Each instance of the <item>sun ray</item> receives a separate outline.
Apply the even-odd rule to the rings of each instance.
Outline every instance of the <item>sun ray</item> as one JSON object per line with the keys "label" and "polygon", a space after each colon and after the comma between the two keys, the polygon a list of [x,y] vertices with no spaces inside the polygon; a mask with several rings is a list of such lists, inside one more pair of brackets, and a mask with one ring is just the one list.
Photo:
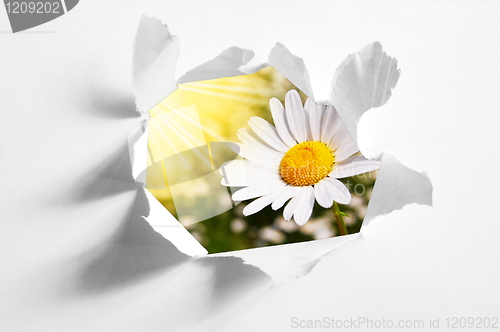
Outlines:
{"label": "sun ray", "polygon": [[[192,87],[196,89],[215,90],[224,90],[228,91],[239,92],[247,94],[260,94],[264,91],[258,89],[254,87],[234,86],[219,84],[200,82],[195,82],[179,85],[179,88]],[[269,89],[263,89],[269,91]]]}
{"label": "sun ray", "polygon": [[228,93],[217,92],[208,90],[206,89],[202,89],[191,87],[183,86],[185,87],[178,87],[181,89],[202,94],[210,95],[215,96],[222,97],[227,99],[236,100],[245,103],[256,104],[260,104],[260,101],[255,99],[256,98],[250,98],[238,96]]}
{"label": "sun ray", "polygon": [[[203,131],[205,132],[216,139],[220,141],[226,141],[226,138],[223,137],[214,131],[210,129],[211,128],[205,126],[204,128],[203,126]],[[191,119],[190,117],[186,116],[183,114],[178,114],[182,117],[187,121],[193,124],[196,124],[195,120]]]}
{"label": "sun ray", "polygon": [[[171,130],[176,134],[176,138],[186,144],[188,148],[193,148],[199,146],[201,142],[197,140],[194,134],[189,132],[188,130],[175,121],[167,121],[164,117],[160,117],[160,121],[161,121]],[[194,120],[194,126],[199,127],[199,131],[203,131],[202,130],[200,125],[196,126],[196,122]],[[184,118],[181,112],[180,112],[175,115],[179,115]]]}
{"label": "sun ray", "polygon": [[[172,142],[170,138],[165,134],[160,126],[154,121],[150,121],[157,130],[156,132],[157,132],[163,137],[165,141],[168,145],[173,151],[175,153],[179,153],[179,152],[176,146]],[[160,142],[158,145],[159,149],[162,149],[162,145]],[[156,135],[153,133],[151,133],[150,137],[154,137]],[[155,138],[152,139],[156,142]]]}

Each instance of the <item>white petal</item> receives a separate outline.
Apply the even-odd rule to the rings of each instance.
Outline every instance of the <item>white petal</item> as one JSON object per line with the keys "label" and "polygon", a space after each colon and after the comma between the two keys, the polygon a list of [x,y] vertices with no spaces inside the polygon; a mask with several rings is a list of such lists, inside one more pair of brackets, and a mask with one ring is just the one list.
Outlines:
{"label": "white petal", "polygon": [[324,208],[331,208],[333,204],[333,191],[331,187],[332,185],[327,181],[324,180],[314,185],[314,195],[318,204]]}
{"label": "white petal", "polygon": [[273,202],[274,199],[281,194],[281,193],[280,189],[279,191],[266,195],[263,196],[255,200],[247,205],[242,211],[245,216],[251,215],[261,210]]}
{"label": "white petal", "polygon": [[341,204],[346,204],[350,203],[351,199],[351,195],[349,191],[345,185],[337,179],[329,178],[328,177],[317,183],[314,187],[314,195],[319,205],[325,208],[329,208],[333,205],[333,201],[336,201]]}
{"label": "white petal", "polygon": [[290,90],[285,97],[286,119],[291,132],[296,141],[300,143],[306,141],[308,136],[307,121],[306,114],[299,95],[297,91],[293,90]]}
{"label": "white petal", "polygon": [[334,153],[336,162],[340,162],[346,159],[359,151],[359,149],[355,141],[349,136],[346,140],[343,141],[338,149],[336,149]]}
{"label": "white petal", "polygon": [[271,206],[273,210],[276,210],[282,207],[288,200],[296,195],[297,195],[300,190],[300,187],[291,186],[287,186],[281,191],[280,192],[281,194],[274,201]]}
{"label": "white petal", "polygon": [[328,144],[330,143],[340,123],[339,117],[337,112],[333,106],[327,106],[325,110],[321,125],[321,129],[320,138],[321,142]]}
{"label": "white petal", "polygon": [[357,175],[375,170],[380,167],[380,161],[376,160],[369,160],[362,156],[353,156],[346,159],[341,162],[335,164],[333,171],[329,175],[330,177],[337,178],[343,178]]}
{"label": "white petal", "polygon": [[263,141],[251,131],[244,128],[242,128],[237,131],[237,135],[240,140],[247,146],[249,146],[252,150],[256,150],[261,152],[273,158],[277,158],[282,159],[284,155],[284,153],[277,150],[271,147]]}
{"label": "white petal", "polygon": [[290,221],[293,214],[298,203],[298,202],[300,195],[300,191],[296,196],[292,197],[292,198],[285,207],[283,212],[283,216],[285,220]]}
{"label": "white petal", "polygon": [[269,180],[280,179],[278,167],[266,167],[247,160],[237,160],[239,159],[224,163],[220,168],[219,171],[223,177],[221,180],[221,184],[225,186],[238,187],[244,187],[252,185],[256,185],[259,181],[265,181]]}
{"label": "white petal", "polygon": [[239,147],[239,151],[234,150],[242,157],[259,164],[263,166],[272,167],[278,167],[280,163],[281,159],[279,158],[267,158],[261,154],[259,150],[254,149],[250,146],[244,145],[246,144],[242,144],[234,143]]}
{"label": "white petal", "polygon": [[270,99],[270,108],[275,126],[281,138],[286,145],[290,148],[297,144],[291,133],[286,120],[285,111],[283,106],[279,100],[275,98]]}
{"label": "white petal", "polygon": [[341,119],[339,117],[338,122],[337,128],[335,131],[329,144],[328,144],[332,150],[334,150],[338,149],[341,144],[346,140],[349,139],[353,140],[352,139],[348,131],[347,127],[343,124]]}
{"label": "white petal", "polygon": [[297,205],[294,210],[294,221],[300,226],[304,225],[309,219],[312,213],[313,208],[314,204],[314,200],[313,187],[309,186],[300,191],[300,198]]}
{"label": "white petal", "polygon": [[287,152],[289,148],[287,146],[281,139],[275,127],[262,118],[254,116],[249,119],[248,124],[256,134],[263,140],[272,147],[278,151]]}
{"label": "white petal", "polygon": [[316,104],[315,102],[308,98],[304,106],[305,110],[307,115],[308,113],[311,136],[310,140],[315,141],[320,141],[321,135],[321,123],[323,116],[324,111],[326,106]]}
{"label": "white petal", "polygon": [[231,196],[234,201],[241,201],[246,200],[273,193],[285,187],[286,183],[279,179],[272,180],[268,180],[257,184],[252,184],[248,187],[241,189],[237,191]]}

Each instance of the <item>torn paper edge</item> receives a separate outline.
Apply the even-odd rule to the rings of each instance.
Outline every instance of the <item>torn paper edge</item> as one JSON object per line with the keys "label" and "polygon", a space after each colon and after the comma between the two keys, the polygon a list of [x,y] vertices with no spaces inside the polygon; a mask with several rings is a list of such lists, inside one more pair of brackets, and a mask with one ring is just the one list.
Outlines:
{"label": "torn paper edge", "polygon": [[343,236],[339,236],[326,239],[271,246],[222,253],[210,254],[210,256],[220,257],[231,256],[239,257],[243,259],[245,263],[255,266],[270,276],[276,284],[290,281],[297,278],[307,275],[316,265],[320,261],[329,254],[346,243],[352,241],[360,236],[360,232]]}
{"label": "torn paper edge", "polygon": [[[209,253],[179,222],[146,188],[145,190],[146,196],[148,200],[150,208],[149,214],[145,218],[154,230],[160,234],[178,248],[178,250],[190,256],[203,256]],[[145,118],[138,127],[133,130],[128,139],[129,153],[131,160],[133,177],[139,183],[146,185],[147,155],[148,155],[148,130],[147,121]]]}
{"label": "torn paper edge", "polygon": [[424,172],[420,173],[404,165],[394,156],[388,153],[384,153],[382,157],[382,163],[373,190],[362,225],[361,232],[365,228],[377,217],[389,214],[394,211],[400,210],[405,206],[411,204],[416,204],[432,206],[433,202],[432,199],[433,187],[428,175]]}
{"label": "torn paper edge", "polygon": [[[309,74],[303,59],[293,54],[281,44],[277,43],[270,52],[267,63],[249,66],[249,62],[254,56],[254,52],[237,47],[232,47],[224,51],[218,56],[189,71],[176,80],[175,69],[179,51],[178,37],[170,35],[168,27],[155,18],[142,16],[135,40],[133,70],[133,79],[138,111],[145,116],[158,103],[175,91],[177,84],[217,78],[250,74],[270,65],[279,71],[307,95],[314,100]],[[336,70],[332,83],[332,89],[328,103],[335,106],[352,137],[357,141],[357,125],[361,117],[368,109],[381,106],[387,102],[399,77],[396,60],[386,55],[379,42],[375,42],[348,56]],[[275,281],[286,281],[303,276],[310,272],[319,261],[334,250],[360,236],[360,233],[328,239],[214,254],[210,256],[236,256],[267,273]],[[432,204],[432,186],[426,174],[418,173],[403,165],[389,155],[384,153],[379,174],[363,225],[364,227],[377,216],[390,213],[392,208],[399,209],[410,203]],[[148,219],[153,228],[171,241],[182,251],[192,256],[203,255],[207,252],[192,236],[184,236],[181,241],[168,228],[161,230],[155,222]],[[341,99],[353,93],[352,84],[372,89],[370,98],[361,99],[361,103]],[[171,221],[173,217],[152,195],[148,195],[148,199],[157,201],[151,205],[151,214]],[[140,169],[147,160],[147,148],[134,149],[133,170]],[[386,205],[386,198],[393,193],[394,187],[401,188],[413,187],[414,195],[407,196],[403,199],[395,194],[392,199],[394,204]],[[410,182],[405,177],[406,172],[414,172]],[[401,172],[400,176],[385,176],[395,171]],[[420,187],[419,181],[426,184],[422,189],[415,191],[415,186]],[[144,141],[139,138],[135,142],[146,145]],[[381,197],[372,203],[375,196]],[[161,217],[157,209],[162,209]],[[373,76],[364,74],[369,71]],[[387,183],[387,178],[394,179]]]}

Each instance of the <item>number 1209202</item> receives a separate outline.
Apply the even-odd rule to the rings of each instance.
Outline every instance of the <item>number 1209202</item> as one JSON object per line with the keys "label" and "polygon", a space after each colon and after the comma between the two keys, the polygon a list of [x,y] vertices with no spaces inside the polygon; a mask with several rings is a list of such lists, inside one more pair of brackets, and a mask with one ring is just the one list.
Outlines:
{"label": "number 1209202", "polygon": [[6,9],[9,14],[24,13],[47,13],[60,14],[60,2],[21,2],[9,2],[5,3]]}

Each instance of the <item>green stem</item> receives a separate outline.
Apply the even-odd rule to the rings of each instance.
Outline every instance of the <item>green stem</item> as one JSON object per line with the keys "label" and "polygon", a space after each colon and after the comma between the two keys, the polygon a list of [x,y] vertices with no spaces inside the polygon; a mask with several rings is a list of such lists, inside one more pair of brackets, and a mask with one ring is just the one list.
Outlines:
{"label": "green stem", "polygon": [[348,234],[345,222],[344,221],[342,214],[338,205],[336,201],[335,201],[333,205],[333,210],[335,217],[337,221],[338,227],[341,235],[346,235]]}

